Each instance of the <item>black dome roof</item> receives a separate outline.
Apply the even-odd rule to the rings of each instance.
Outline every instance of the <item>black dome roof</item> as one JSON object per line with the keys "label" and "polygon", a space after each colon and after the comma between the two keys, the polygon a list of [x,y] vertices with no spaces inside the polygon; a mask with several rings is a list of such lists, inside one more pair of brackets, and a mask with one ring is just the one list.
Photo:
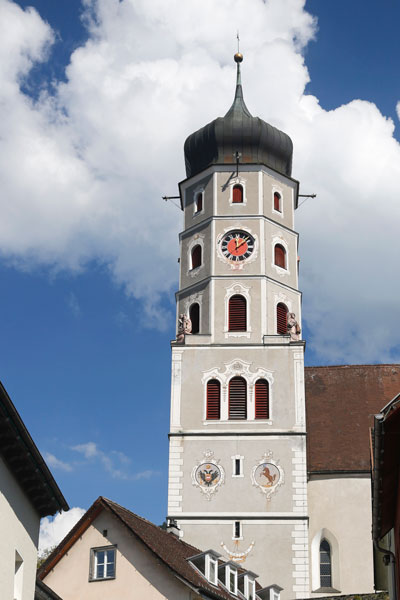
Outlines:
{"label": "black dome roof", "polygon": [[192,134],[186,139],[184,147],[186,171],[187,177],[191,177],[213,164],[236,164],[236,152],[240,153],[240,164],[246,163],[263,164],[287,176],[291,176],[293,145],[288,135],[257,117],[252,116],[244,103],[240,72],[240,65],[237,61],[237,80],[235,96],[232,106],[224,117],[219,117]]}

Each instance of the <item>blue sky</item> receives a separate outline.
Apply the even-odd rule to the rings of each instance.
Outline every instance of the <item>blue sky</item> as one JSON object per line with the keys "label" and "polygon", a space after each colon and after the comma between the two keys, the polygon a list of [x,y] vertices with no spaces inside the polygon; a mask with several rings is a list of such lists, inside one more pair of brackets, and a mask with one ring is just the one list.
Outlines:
{"label": "blue sky", "polygon": [[[218,31],[198,33],[201,48],[193,49],[182,32],[175,41],[166,36],[166,54],[184,69],[165,93],[153,94],[153,108],[166,103],[171,126],[165,135],[158,130],[160,150],[149,143],[157,126],[143,111],[143,128],[130,133],[131,119],[115,139],[114,132],[126,115],[112,106],[114,99],[98,83],[107,80],[88,50],[85,55],[78,50],[90,41],[106,40],[115,65],[127,60],[112,49],[118,46],[113,28],[118,27],[118,2],[109,2],[116,14],[103,7],[102,25],[85,27],[81,1],[19,0],[19,7],[33,6],[47,26],[46,31],[28,19],[26,27],[44,38],[53,29],[53,44],[17,76],[16,98],[31,98],[32,106],[20,108],[46,119],[46,136],[59,136],[61,146],[79,147],[79,159],[95,177],[68,188],[78,170],[74,156],[67,152],[57,173],[71,160],[66,186],[71,198],[60,199],[59,217],[52,215],[47,203],[41,205],[41,194],[56,204],[63,191],[36,179],[25,189],[18,176],[18,146],[1,147],[1,158],[15,157],[9,168],[16,174],[5,186],[14,200],[6,209],[9,239],[0,246],[1,303],[0,326],[3,336],[0,377],[42,453],[46,456],[69,505],[86,508],[101,494],[160,524],[164,518],[166,509],[170,366],[169,341],[174,335],[174,294],[177,284],[177,233],[181,226],[181,213],[173,206],[161,202],[161,194],[176,194],[176,183],[184,177],[182,149],[185,135],[229,108],[233,92],[234,70],[231,60],[238,21],[228,24],[233,31],[231,48],[218,40]],[[308,0],[304,11],[301,1],[285,2],[295,18],[303,18],[307,11],[319,20],[311,26],[305,17],[299,26],[305,39],[299,47],[294,40],[295,25],[288,23],[283,35],[271,17],[271,38],[258,57],[250,26],[244,28],[242,35],[243,75],[246,103],[253,112],[291,132],[295,147],[294,175],[304,182],[303,192],[318,192],[322,208],[311,199],[299,211],[302,256],[300,285],[305,292],[303,322],[307,342],[307,363],[399,361],[398,346],[380,326],[372,334],[377,343],[365,342],[365,322],[371,323],[377,313],[393,310],[394,287],[386,297],[374,295],[374,284],[362,291],[363,302],[355,296],[372,272],[371,259],[356,266],[359,276],[348,300],[359,305],[349,327],[346,306],[333,290],[354,279],[354,270],[341,277],[348,254],[345,237],[354,240],[353,251],[369,257],[375,252],[370,234],[356,234],[358,204],[335,229],[337,191],[334,182],[324,185],[341,163],[336,154],[323,156],[313,172],[313,147],[320,156],[326,146],[341,146],[370,126],[382,147],[381,156],[396,156],[399,135],[396,105],[400,98],[400,85],[396,70],[399,54],[399,41],[396,28],[400,18],[400,6],[393,0]],[[267,97],[274,86],[257,80],[258,61],[270,59],[283,66],[279,89],[287,90],[294,107],[301,95],[318,99],[320,108],[307,106],[309,122],[313,118],[313,139],[299,117],[298,122]],[[158,72],[157,47],[145,44],[132,52],[154,70],[154,80],[161,81],[169,63]],[[205,88],[185,87],[185,80],[195,68],[198,81],[222,82],[204,107],[192,94],[201,99]],[[347,198],[354,198],[352,175],[358,183],[363,165],[353,164],[341,182]],[[313,260],[312,241],[329,247],[325,266]],[[95,192],[86,214],[79,209],[86,201],[79,193],[93,185]],[[93,90],[85,91],[85,68],[88,80],[96,75],[98,93],[85,105]],[[40,129],[30,128],[32,114],[24,114],[30,144]],[[328,214],[333,229],[314,238],[315,230],[323,228]],[[129,154],[138,164],[134,181],[129,178]],[[62,123],[66,105],[75,122],[73,136],[71,123]],[[184,49],[195,54],[193,65],[185,65]],[[334,317],[344,325],[333,342]],[[280,53],[279,36],[287,35],[287,51]],[[113,163],[113,153],[126,143],[126,152]],[[376,213],[369,211],[365,231],[376,222]],[[126,96],[137,110],[134,88]],[[99,104],[105,113],[91,122]],[[127,44],[135,43],[134,22]],[[347,105],[357,98],[372,104]],[[359,191],[360,202],[367,202],[367,192]],[[385,117],[390,117],[396,127],[392,133]],[[360,120],[360,127],[352,133],[352,122]],[[0,0],[0,9],[10,5],[10,0]],[[73,68],[65,72],[76,49]],[[50,98],[57,98],[60,106],[49,105]],[[223,19],[226,2],[215,20]],[[81,202],[73,205],[75,188]],[[390,239],[390,225],[381,224]],[[327,127],[331,119],[338,119],[330,131]],[[307,68],[310,79],[304,90]],[[264,97],[268,114],[262,113]],[[26,206],[33,214],[26,220]],[[160,259],[158,247],[166,248]],[[318,312],[318,297],[324,307]],[[198,58],[210,67],[203,69]],[[224,27],[224,41],[230,36]],[[10,127],[17,127],[17,116]]]}

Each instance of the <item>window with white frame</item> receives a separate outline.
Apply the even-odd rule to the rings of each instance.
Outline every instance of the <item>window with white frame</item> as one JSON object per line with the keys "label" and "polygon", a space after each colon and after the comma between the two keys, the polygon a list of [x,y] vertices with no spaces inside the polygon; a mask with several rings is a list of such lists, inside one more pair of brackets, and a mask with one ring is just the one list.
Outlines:
{"label": "window with white frame", "polygon": [[244,584],[244,593],[246,600],[255,600],[256,596],[255,595],[255,579],[245,575]]}
{"label": "window with white frame", "polygon": [[213,556],[207,553],[206,557],[205,574],[208,581],[214,585],[217,585],[217,573],[218,563],[217,559]]}
{"label": "window with white frame", "polygon": [[235,568],[231,565],[227,565],[226,568],[226,586],[229,592],[230,592],[236,595],[237,593],[237,569]]}
{"label": "window with white frame", "polygon": [[105,546],[107,547],[95,548],[91,548],[90,575],[90,581],[111,579],[115,578],[116,554],[116,547]]}
{"label": "window with white frame", "polygon": [[243,461],[244,457],[239,455],[231,456],[232,460],[232,476],[235,477],[243,477]]}

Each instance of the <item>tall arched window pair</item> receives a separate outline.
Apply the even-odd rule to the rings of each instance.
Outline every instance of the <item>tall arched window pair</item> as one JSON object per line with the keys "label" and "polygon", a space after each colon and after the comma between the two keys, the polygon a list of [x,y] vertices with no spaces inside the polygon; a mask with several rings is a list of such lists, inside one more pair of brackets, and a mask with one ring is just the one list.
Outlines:
{"label": "tall arched window pair", "polygon": [[[232,378],[229,382],[228,393],[228,418],[231,420],[243,420],[247,419],[247,383],[245,379],[240,376]],[[206,399],[206,418],[209,420],[217,420],[221,418],[221,385],[218,379],[213,379],[207,382]],[[255,384],[255,419],[269,419],[269,384],[267,380],[263,379],[258,379]]]}

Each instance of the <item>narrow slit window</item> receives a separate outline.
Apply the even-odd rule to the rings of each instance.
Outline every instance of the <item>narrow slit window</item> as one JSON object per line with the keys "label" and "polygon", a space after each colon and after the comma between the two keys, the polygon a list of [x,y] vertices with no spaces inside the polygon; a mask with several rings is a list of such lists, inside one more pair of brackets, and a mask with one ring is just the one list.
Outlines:
{"label": "narrow slit window", "polygon": [[247,331],[247,317],[246,319],[247,305],[246,300],[243,296],[239,295],[234,295],[229,299],[228,330],[231,331]]}
{"label": "narrow slit window", "polygon": [[280,267],[284,269],[286,269],[286,252],[285,248],[281,245],[280,244],[276,244],[274,250],[274,259],[275,265]]}
{"label": "narrow slit window", "polygon": [[240,521],[235,521],[234,524],[234,538],[237,539],[241,538],[241,525]]}
{"label": "narrow slit window", "polygon": [[274,210],[278,212],[282,212],[281,203],[281,196],[278,192],[274,192]]}
{"label": "narrow slit window", "polygon": [[203,207],[203,194],[202,192],[198,192],[196,195],[195,200],[195,213],[198,213],[202,211]]}
{"label": "narrow slit window", "polygon": [[269,382],[263,379],[259,379],[255,385],[255,419],[269,419]]}
{"label": "narrow slit window", "polygon": [[241,460],[238,458],[236,458],[235,461],[235,473],[233,473],[237,476],[241,475]]}
{"label": "narrow slit window", "polygon": [[229,383],[229,419],[234,420],[243,420],[247,418],[247,382],[241,377],[233,377]]}
{"label": "narrow slit window", "polygon": [[320,587],[325,588],[332,587],[331,564],[331,550],[329,542],[325,539],[323,539],[320,544]]}
{"label": "narrow slit window", "polygon": [[207,420],[216,420],[220,419],[220,398],[221,392],[220,381],[214,379],[207,382],[207,399],[206,416]]}
{"label": "narrow slit window", "polygon": [[191,268],[194,269],[200,267],[202,263],[202,249],[200,245],[196,245],[192,250],[191,255]]}
{"label": "narrow slit window", "polygon": [[235,203],[243,203],[243,189],[242,185],[238,184],[233,186],[232,197],[232,202]]}
{"label": "narrow slit window", "polygon": [[189,313],[189,317],[191,321],[192,327],[192,329],[191,333],[194,334],[198,334],[200,330],[200,307],[198,303],[194,303],[190,306]]}
{"label": "narrow slit window", "polygon": [[287,333],[287,316],[288,310],[285,304],[281,303],[280,302],[277,306],[277,333],[281,335],[286,335]]}

